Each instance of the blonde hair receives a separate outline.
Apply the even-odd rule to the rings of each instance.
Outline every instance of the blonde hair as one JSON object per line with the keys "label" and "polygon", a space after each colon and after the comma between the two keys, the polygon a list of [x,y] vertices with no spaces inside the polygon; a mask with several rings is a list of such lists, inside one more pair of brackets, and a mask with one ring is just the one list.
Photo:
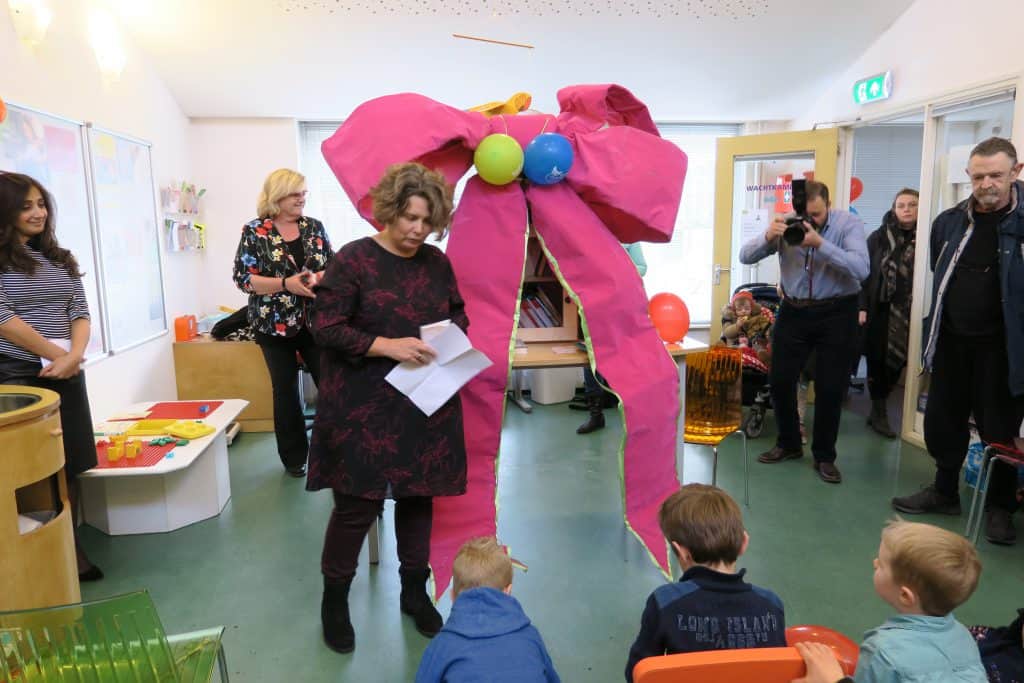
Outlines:
{"label": "blonde hair", "polygon": [[447,232],[453,209],[453,189],[441,174],[431,170],[420,164],[411,162],[391,165],[375,187],[369,191],[373,202],[373,216],[378,223],[385,226],[393,224],[408,206],[411,197],[418,196],[426,200],[430,214],[428,222],[437,239],[441,240]]}
{"label": "blonde hair", "polygon": [[461,546],[453,562],[453,599],[465,590],[480,587],[489,587],[502,590],[511,585],[513,570],[511,560],[505,550],[498,545],[495,537],[477,537],[468,541]]}
{"label": "blonde hair", "polygon": [[693,483],[686,485],[665,499],[659,510],[659,524],[664,536],[687,549],[695,562],[701,564],[720,562],[732,563],[736,561],[742,549],[744,540],[744,528],[741,510],[735,501],[724,491],[714,486]]}
{"label": "blonde hair", "polygon": [[287,196],[300,190],[306,183],[305,176],[291,169],[282,168],[276,170],[269,174],[258,197],[257,208],[257,216],[262,219],[276,217],[280,210],[279,205],[280,200]]}
{"label": "blonde hair", "polygon": [[982,567],[975,548],[965,537],[929,524],[908,522],[896,519],[887,523],[882,533],[882,543],[889,552],[891,573],[894,583],[910,588],[918,597],[925,613],[934,616],[945,616],[968,599],[976,588]]}

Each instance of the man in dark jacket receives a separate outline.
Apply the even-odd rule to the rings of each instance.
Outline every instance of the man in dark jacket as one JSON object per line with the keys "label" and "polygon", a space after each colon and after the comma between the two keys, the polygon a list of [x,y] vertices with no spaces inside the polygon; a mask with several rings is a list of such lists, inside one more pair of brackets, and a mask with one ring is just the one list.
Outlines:
{"label": "man in dark jacket", "polygon": [[[967,452],[970,416],[974,416],[982,439],[988,443],[1014,443],[1024,417],[1024,184],[1017,179],[1022,168],[1013,144],[1003,138],[992,138],[977,145],[970,155],[967,171],[973,187],[972,197],[939,215],[933,223],[931,238],[931,266],[934,271],[931,314],[926,321],[927,340],[923,366],[932,371],[924,424],[926,445],[937,466],[935,482],[916,494],[892,499],[893,508],[907,514],[932,513],[960,514],[959,473]],[[1016,507],[1016,469],[997,461],[989,484],[986,505],[986,538],[993,543],[1012,544],[1017,539],[1012,517]]]}

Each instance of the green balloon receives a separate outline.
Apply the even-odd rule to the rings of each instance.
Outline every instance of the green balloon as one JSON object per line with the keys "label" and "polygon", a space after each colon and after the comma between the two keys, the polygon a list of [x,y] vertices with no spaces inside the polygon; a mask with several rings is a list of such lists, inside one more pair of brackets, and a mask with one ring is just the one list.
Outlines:
{"label": "green balloon", "polygon": [[484,138],[474,152],[474,164],[480,177],[490,184],[499,186],[507,184],[517,179],[523,167],[524,155],[522,148],[514,138],[505,134],[493,134]]}

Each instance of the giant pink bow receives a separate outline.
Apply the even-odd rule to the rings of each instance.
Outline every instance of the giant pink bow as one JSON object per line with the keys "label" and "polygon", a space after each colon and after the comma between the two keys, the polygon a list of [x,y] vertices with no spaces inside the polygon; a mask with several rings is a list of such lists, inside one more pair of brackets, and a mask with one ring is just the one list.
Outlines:
{"label": "giant pink bow", "polygon": [[671,238],[687,166],[686,156],[674,145],[661,139],[645,105],[617,84],[566,87],[558,93],[561,114],[487,117],[479,113],[459,110],[413,93],[376,98],[359,106],[322,148],[324,156],[361,215],[373,224],[370,190],[393,162],[417,161],[440,172],[454,185],[472,165],[473,151],[487,134],[508,133],[524,147],[541,131],[562,133],[572,144],[576,159],[565,181],[550,186],[489,185],[477,176],[469,179],[454,216],[447,248],[471,322],[468,337],[494,364],[462,389],[469,485],[465,496],[436,499],[431,547],[436,597],[447,588],[456,549],[470,537],[496,534],[496,464],[514,329],[523,275],[529,214],[562,282],[581,306],[592,352],[592,361],[621,399],[625,426],[624,448],[620,455],[624,485],[626,523],[665,573],[668,569],[668,547],[658,527],[657,509],[663,499],[679,487],[675,459],[676,422],[679,409],[677,372],[647,316],[643,284],[620,242],[665,242]]}

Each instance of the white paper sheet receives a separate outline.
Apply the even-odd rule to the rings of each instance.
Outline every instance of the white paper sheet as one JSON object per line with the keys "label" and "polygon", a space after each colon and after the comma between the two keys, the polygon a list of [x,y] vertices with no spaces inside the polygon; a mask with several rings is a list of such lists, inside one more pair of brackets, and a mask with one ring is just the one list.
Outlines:
{"label": "white paper sheet", "polygon": [[469,340],[459,327],[447,320],[421,327],[421,338],[429,343],[438,355],[428,364],[423,366],[410,363],[400,363],[384,378],[393,386],[407,396],[429,417],[449,400],[462,386],[493,363],[481,352],[473,349]]}
{"label": "white paper sheet", "polygon": [[[67,339],[54,339],[50,338],[46,340],[66,351],[64,352],[69,352],[71,348],[71,340]],[[52,363],[51,360],[40,357],[41,367],[44,369]]]}

